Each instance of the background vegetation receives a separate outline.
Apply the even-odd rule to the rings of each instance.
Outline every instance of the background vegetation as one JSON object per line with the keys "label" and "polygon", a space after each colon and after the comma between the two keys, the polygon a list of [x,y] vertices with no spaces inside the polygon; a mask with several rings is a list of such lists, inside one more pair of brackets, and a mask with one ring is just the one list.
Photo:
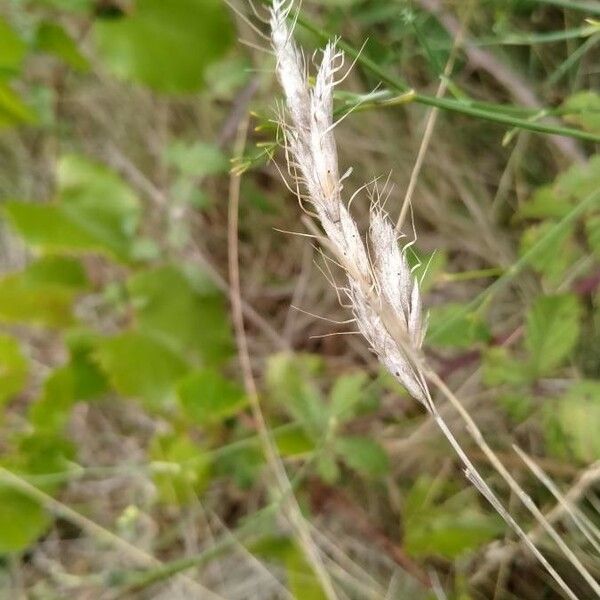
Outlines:
{"label": "background vegetation", "polygon": [[[382,372],[360,337],[340,334],[353,330],[328,281],[327,264],[306,236],[300,207],[281,181],[274,112],[279,96],[263,25],[246,2],[212,0],[5,0],[0,15],[0,598],[77,598],[323,598],[322,584],[285,514],[260,442],[265,430],[252,407],[254,382],[267,426],[283,462],[312,546],[342,598],[561,598],[552,581],[465,478],[455,457],[422,409]],[[390,173],[389,212],[397,216],[412,175],[417,184],[411,201],[417,240],[410,253],[431,315],[426,356],[479,424],[489,443],[596,579],[600,576],[600,466],[600,187],[599,4],[564,0],[304,0],[296,32],[306,49],[317,49],[328,36],[340,35],[351,57],[366,43],[336,100],[339,115],[361,102],[338,129],[343,169],[353,167],[347,190]],[[441,411],[491,485],[580,598],[593,598],[593,592],[463,434],[459,419],[439,398]],[[246,337],[236,337],[230,299],[241,302]],[[563,493],[587,525],[584,536],[555,495]],[[360,195],[352,205],[359,220],[367,214],[368,200]],[[528,454],[546,474],[533,472],[512,446]],[[253,379],[243,378],[239,359],[249,358]],[[412,171],[420,149],[424,160],[420,172]],[[239,255],[240,291],[236,284],[236,251]]]}

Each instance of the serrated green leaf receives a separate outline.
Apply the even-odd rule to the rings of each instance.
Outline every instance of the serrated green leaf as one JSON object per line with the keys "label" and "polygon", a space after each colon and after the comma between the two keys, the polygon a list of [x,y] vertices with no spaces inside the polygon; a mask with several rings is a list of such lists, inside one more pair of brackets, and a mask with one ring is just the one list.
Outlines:
{"label": "serrated green leaf", "polygon": [[548,403],[545,416],[545,434],[547,447],[552,454],[567,459],[573,457],[585,463],[591,463],[600,459],[600,436],[598,436],[598,423],[600,423],[600,382],[591,380],[575,382],[562,398]]}
{"label": "serrated green leaf", "polygon": [[0,554],[4,554],[24,551],[38,539],[50,527],[51,519],[39,504],[22,493],[5,485],[0,481]]}
{"label": "serrated green leaf", "polygon": [[212,468],[212,461],[205,451],[183,433],[158,436],[154,439],[149,450],[150,458],[155,462],[153,472],[153,479],[158,491],[160,501],[165,503],[182,505],[197,502],[198,495],[202,493],[210,481],[210,475]]}
{"label": "serrated green leaf", "polygon": [[28,368],[27,361],[23,355],[18,341],[11,336],[0,334],[0,406],[14,395],[21,391],[25,384],[27,378]]}
{"label": "serrated green leaf", "polygon": [[120,178],[105,167],[78,155],[66,155],[59,162],[58,173],[59,195],[55,202],[44,204],[9,202],[5,204],[5,209],[13,225],[29,244],[51,250],[88,251],[101,252],[124,261],[129,258],[140,215],[140,205],[132,191]]}
{"label": "serrated green leaf", "polygon": [[492,387],[505,384],[516,385],[528,382],[530,378],[530,374],[523,362],[516,359],[510,356],[507,349],[503,347],[493,347],[485,350],[483,357],[483,380],[486,385]]}
{"label": "serrated green leaf", "polygon": [[328,424],[327,408],[322,395],[314,379],[322,364],[322,360],[314,355],[302,354],[295,355],[287,353],[281,353],[269,357],[265,374],[267,387],[270,397],[298,420],[313,439],[320,439],[325,432]]}
{"label": "serrated green leaf", "polygon": [[558,195],[555,191],[553,185],[546,185],[537,189],[529,199],[520,206],[517,212],[517,217],[521,219],[543,219],[548,218],[561,219],[567,215],[572,208],[572,200],[566,195]]}
{"label": "serrated green leaf", "polygon": [[502,522],[494,513],[484,514],[479,505],[475,490],[467,489],[457,494],[453,494],[439,483],[432,482],[428,477],[421,477],[414,485],[405,500],[404,509],[404,547],[409,554],[415,557],[423,557],[433,555],[439,555],[449,558],[455,558],[486,543],[502,532]]}
{"label": "serrated green leaf", "polygon": [[572,95],[565,100],[562,105],[562,109],[567,112],[563,115],[563,119],[568,123],[576,125],[587,131],[594,133],[600,133],[600,95],[596,92],[592,90],[582,90]]}
{"label": "serrated green leaf", "polygon": [[579,321],[581,309],[576,297],[570,293],[561,295],[543,296],[537,298],[527,316],[525,339],[525,345],[529,353],[529,359],[528,366],[534,376],[542,376],[550,373],[564,361],[573,349],[579,336],[580,326]]}
{"label": "serrated green leaf", "polygon": [[532,407],[532,403],[530,397],[525,393],[513,392],[499,396],[497,399],[498,404],[505,410],[508,415],[514,422],[519,423],[523,422],[531,413]]}
{"label": "serrated green leaf", "polygon": [[[457,303],[449,303],[444,305],[432,307],[429,312],[429,320],[432,331],[441,330],[441,334],[436,335],[434,342],[436,346],[444,347],[467,348],[477,343],[490,341],[491,335],[489,329],[478,313],[474,312],[465,313],[465,307]],[[443,326],[448,322],[450,326]]]}
{"label": "serrated green leaf", "polygon": [[21,272],[10,274],[0,279],[0,320],[11,322],[20,322],[57,327],[68,325],[73,321],[72,304],[77,294],[84,291],[88,284],[86,276],[80,264],[74,259],[55,257],[45,257],[30,264]]}
{"label": "serrated green leaf", "polygon": [[177,351],[184,353],[209,364],[217,364],[230,356],[233,348],[233,343],[228,315],[222,293],[201,276],[196,281],[192,280],[176,267],[166,265],[152,270],[143,271],[131,277],[128,282],[128,289],[135,309],[138,325],[141,330],[163,340],[165,344]]}
{"label": "serrated green leaf", "polygon": [[145,84],[159,91],[173,93],[196,91],[203,86],[205,69],[210,63],[223,55],[233,40],[233,32],[229,16],[223,4],[218,0],[171,0],[167,3],[162,0],[139,0],[129,15],[116,19],[97,20],[94,27],[94,36],[98,53],[110,70],[120,77]]}
{"label": "serrated green leaf", "polygon": [[144,399],[152,409],[166,406],[173,397],[176,384],[187,371],[188,366],[182,357],[159,340],[143,333],[131,331],[98,341],[95,356],[106,375],[117,391],[123,395]]}
{"label": "serrated green leaf", "polygon": [[248,404],[248,400],[242,388],[234,382],[225,378],[213,369],[204,369],[192,373],[184,378],[179,384],[177,388],[178,397],[184,412],[191,420],[200,425],[206,425],[220,422],[239,413]]}
{"label": "serrated green leaf", "polygon": [[215,145],[202,142],[188,143],[182,140],[177,140],[167,147],[165,154],[165,158],[168,164],[172,166],[183,175],[190,177],[202,177],[227,172],[229,169],[229,162],[221,150]]}
{"label": "serrated green leaf", "polygon": [[330,418],[335,418],[338,422],[343,422],[353,418],[356,414],[358,408],[365,395],[365,386],[368,381],[368,377],[366,373],[362,372],[358,372],[347,375],[342,375],[336,379],[329,395],[329,407]]}
{"label": "serrated green leaf", "polygon": [[555,192],[561,197],[568,197],[574,200],[580,200],[589,195],[597,191],[600,187],[600,154],[596,154],[590,158],[588,162],[583,164],[575,164],[558,176],[554,183]]}
{"label": "serrated green leaf", "polygon": [[359,436],[342,436],[334,439],[333,446],[339,458],[345,462],[348,466],[364,477],[375,478],[386,475],[389,469],[389,459],[387,454],[379,444],[370,438]]}
{"label": "serrated green leaf", "polygon": [[[573,239],[573,226],[565,229],[555,236],[552,244],[546,244],[543,252],[538,252],[530,261],[530,265],[551,284],[557,284],[561,282],[567,272],[578,258],[580,252]],[[524,255],[545,236],[556,225],[551,221],[545,221],[525,229],[521,238],[519,252],[520,256]]]}

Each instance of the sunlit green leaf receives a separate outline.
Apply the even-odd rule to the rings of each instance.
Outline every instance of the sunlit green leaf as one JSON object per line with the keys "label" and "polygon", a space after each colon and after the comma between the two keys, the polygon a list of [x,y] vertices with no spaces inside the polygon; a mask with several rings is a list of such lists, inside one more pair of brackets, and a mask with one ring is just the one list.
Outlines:
{"label": "sunlit green leaf", "polygon": [[432,307],[429,312],[431,331],[442,331],[435,338],[435,346],[467,348],[479,342],[487,342],[491,337],[490,331],[478,312],[466,312],[463,305],[456,303],[449,303],[444,305]]}
{"label": "sunlit green leaf", "polygon": [[28,365],[17,340],[11,336],[0,334],[0,406],[8,399],[21,390],[25,384],[28,371]]}
{"label": "sunlit green leaf", "polygon": [[229,168],[229,162],[221,150],[214,144],[210,144],[202,142],[188,143],[182,140],[177,140],[168,147],[165,152],[165,157],[168,164],[172,166],[183,175],[194,177],[202,177],[215,174],[227,172]]}
{"label": "sunlit green leaf", "polygon": [[365,386],[368,381],[367,374],[363,372],[358,372],[347,375],[343,375],[337,378],[329,395],[330,409],[330,416],[342,422],[351,419],[355,414],[365,396]]}
{"label": "sunlit green leaf", "polygon": [[346,463],[351,468],[356,471],[361,475],[368,478],[372,477],[375,478],[385,475],[389,469],[389,459],[387,454],[377,442],[370,438],[359,436],[344,436],[335,438],[333,444],[338,457]]}
{"label": "sunlit green leaf", "polygon": [[315,574],[303,551],[294,544],[287,550],[285,562],[288,584],[288,588],[294,598],[305,600],[324,600],[328,597],[323,591],[319,580]]}
{"label": "sunlit green leaf", "polygon": [[585,463],[591,463],[600,459],[600,437],[598,433],[598,423],[600,423],[600,382],[591,380],[585,380],[574,383],[566,394],[556,401],[549,401],[546,408],[545,431],[548,449],[555,455],[565,458],[573,457]]}
{"label": "sunlit green leaf", "polygon": [[60,160],[58,171],[59,195],[55,202],[43,204],[8,202],[5,208],[12,223],[29,244],[52,250],[98,251],[123,260],[129,257],[140,214],[140,207],[137,199],[129,187],[116,175],[103,166],[92,162],[78,155],[67,155]]}
{"label": "sunlit green leaf", "polygon": [[12,27],[8,23],[5,19],[0,18],[0,80],[8,76],[14,75],[18,73],[27,50],[26,44]]}
{"label": "sunlit green leaf", "polygon": [[130,278],[128,287],[135,310],[139,329],[163,340],[165,344],[177,351],[201,358],[205,362],[213,364],[221,362],[231,355],[233,344],[228,316],[223,295],[200,273],[194,280],[174,266],[166,265],[150,270],[142,271]]}
{"label": "sunlit green leaf", "polygon": [[561,107],[568,112],[563,115],[563,119],[567,122],[578,126],[585,130],[595,133],[600,133],[600,96],[597,92],[590,90],[582,90],[572,95],[565,100]]}
{"label": "sunlit green leaf", "polygon": [[23,271],[7,275],[0,279],[0,320],[12,322],[22,322],[57,327],[67,325],[73,321],[72,304],[77,294],[84,291],[87,286],[87,279],[82,267],[75,259],[60,257],[44,257],[27,266]]}
{"label": "sunlit green leaf", "polygon": [[216,423],[235,415],[247,405],[248,401],[243,389],[234,382],[224,377],[212,369],[204,369],[192,373],[182,380],[178,386],[177,391],[184,412],[191,420],[201,425]]}
{"label": "sunlit green leaf", "polygon": [[525,339],[525,345],[530,354],[528,366],[535,376],[542,376],[550,373],[565,360],[572,350],[579,336],[580,327],[579,320],[581,309],[576,297],[570,293],[560,295],[538,297],[527,315]]}
{"label": "sunlit green leaf", "polygon": [[0,554],[23,551],[36,541],[50,526],[51,520],[39,503],[20,492],[7,486],[0,481]]}
{"label": "sunlit green leaf", "polygon": [[9,85],[0,81],[0,127],[10,126],[21,123],[35,123],[37,117],[35,113]]}
{"label": "sunlit green leaf", "polygon": [[[530,265],[550,283],[558,284],[564,277],[566,273],[579,256],[580,252],[572,236],[574,228],[566,228],[554,237],[554,243],[545,245],[543,252],[539,252],[529,260]],[[532,247],[540,242],[556,224],[548,220],[529,227],[524,232],[521,238],[519,252],[521,256],[529,252]]]}
{"label": "sunlit green leaf", "polygon": [[150,457],[154,462],[153,467],[153,478],[161,501],[170,504],[185,504],[196,501],[210,480],[212,462],[206,452],[183,433],[158,436],[153,440],[150,450]]}
{"label": "sunlit green leaf", "polygon": [[506,348],[500,346],[486,349],[483,356],[483,380],[485,384],[491,387],[506,384],[516,385],[527,382],[530,378],[529,374],[526,367],[523,362],[510,356]]}
{"label": "sunlit green leaf", "polygon": [[322,364],[321,358],[312,355],[280,353],[269,357],[266,373],[266,382],[270,397],[302,423],[307,432],[314,438],[319,438],[328,424],[327,408],[321,393],[314,379]]}
{"label": "sunlit green leaf", "polygon": [[36,40],[36,49],[55,55],[72,68],[78,71],[85,72],[89,70],[89,64],[87,60],[80,52],[76,44],[66,31],[58,23],[46,21],[41,23],[37,31]]}
{"label": "sunlit green leaf", "polygon": [[137,397],[146,400],[151,407],[164,407],[173,397],[176,383],[186,372],[188,366],[181,356],[157,339],[145,334],[130,331],[97,342],[96,356],[102,368],[117,391],[126,396]]}
{"label": "sunlit green leaf", "polygon": [[474,489],[467,489],[457,494],[447,494],[442,486],[436,485],[426,477],[421,477],[414,485],[404,503],[404,546],[407,552],[416,557],[439,555],[449,558],[457,557],[488,542],[502,532],[502,522],[493,512],[485,513],[480,508],[477,495]]}
{"label": "sunlit green leaf", "polygon": [[123,78],[143,83],[159,91],[176,93],[194,91],[202,87],[204,80],[204,72],[208,64],[222,56],[233,40],[233,31],[225,5],[217,0],[138,0],[129,15],[115,19],[97,20],[94,30],[96,44],[99,55],[110,69],[117,75]]}

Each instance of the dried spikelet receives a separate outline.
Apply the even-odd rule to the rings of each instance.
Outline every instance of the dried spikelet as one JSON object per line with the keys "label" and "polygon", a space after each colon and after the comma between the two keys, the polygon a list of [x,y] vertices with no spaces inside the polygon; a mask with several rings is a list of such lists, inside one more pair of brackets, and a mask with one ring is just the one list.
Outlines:
{"label": "dried spikelet", "polygon": [[[272,43],[277,59],[277,73],[285,94],[287,110],[292,122],[284,126],[288,166],[301,198],[311,203],[320,221],[336,260],[346,271],[348,282],[344,289],[359,329],[380,361],[429,412],[462,461],[468,478],[512,528],[571,600],[578,598],[505,508],[480,475],[442,418],[431,398],[424,375],[425,367],[420,354],[426,327],[423,320],[419,287],[410,270],[403,250],[399,246],[396,232],[377,200],[373,202],[370,214],[369,252],[347,207],[341,199],[343,177],[339,177],[332,111],[333,95],[336,74],[343,67],[343,54],[331,43],[325,48],[313,91],[309,88],[303,56],[294,44],[286,22],[294,0],[273,0],[271,11]],[[489,447],[474,422],[460,403],[435,374],[428,370],[428,376],[452,403],[464,421],[471,436],[503,478],[540,523],[544,524],[544,517]],[[584,566],[574,560],[556,530],[551,530],[552,536],[593,589],[600,594],[600,588]]]}
{"label": "dried spikelet", "polygon": [[355,222],[341,197],[343,184],[339,174],[337,149],[334,135],[333,108],[333,92],[337,76],[344,64],[343,54],[332,42],[324,48],[314,87],[310,91],[301,52],[296,47],[286,22],[292,4],[281,0],[274,0],[271,12],[272,41],[277,59],[277,73],[285,95],[290,122],[284,125],[287,155],[291,174],[299,191],[303,189],[321,223],[336,259],[347,273],[348,285],[345,291],[358,327],[379,359],[416,399],[427,405],[428,393],[424,378],[410,357],[420,349],[425,332],[421,316],[421,304],[418,286],[411,273],[393,227],[382,209],[374,202],[371,214],[369,253]]}

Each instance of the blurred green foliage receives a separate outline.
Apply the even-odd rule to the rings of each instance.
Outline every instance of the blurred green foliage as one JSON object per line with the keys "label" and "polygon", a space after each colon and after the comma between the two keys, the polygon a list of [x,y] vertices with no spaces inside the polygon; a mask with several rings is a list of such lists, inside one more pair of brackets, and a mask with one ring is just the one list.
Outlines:
{"label": "blurred green foliage", "polygon": [[[85,470],[70,428],[78,406],[134,406],[155,424],[144,443],[157,509],[188,509],[224,479],[242,504],[264,480],[265,461],[248,397],[241,382],[227,298],[210,273],[185,252],[193,231],[186,219],[163,221],[161,210],[196,211],[207,218],[205,228],[222,226],[223,220],[209,212],[225,204],[202,183],[229,174],[229,155],[219,144],[189,138],[179,125],[182,98],[202,101],[207,93],[219,103],[231,103],[249,79],[253,62],[234,47],[236,33],[232,14],[221,0],[142,0],[112,3],[89,0],[38,0],[14,4],[0,20],[0,126],[58,140],[46,199],[2,194],[0,212],[27,258],[23,265],[0,275],[0,466],[59,499],[67,482]],[[583,295],[570,285],[575,270],[588,277],[600,260],[600,201],[588,202],[600,189],[600,154],[565,169],[552,179],[525,165],[529,187],[507,216],[523,267],[535,292],[524,296],[518,326],[510,332],[495,315],[493,278],[511,283],[517,273],[509,266],[456,273],[462,258],[443,248],[428,253],[412,245],[406,255],[423,291],[432,297],[427,351],[443,362],[481,360],[483,385],[508,428],[535,419],[540,445],[548,456],[581,466],[599,460],[600,387],[596,363],[584,368],[579,351],[598,328],[598,293]],[[270,434],[282,458],[300,467],[292,484],[306,515],[311,514],[315,479],[340,489],[401,490],[402,544],[409,556],[423,561],[432,556],[458,561],[503,534],[502,525],[472,489],[424,474],[398,482],[389,452],[387,431],[403,431],[418,421],[410,410],[390,411],[385,399],[406,395],[399,385],[362,367],[334,372],[325,356],[303,352],[280,352],[266,356],[260,392]],[[164,169],[169,207],[159,207],[114,170],[88,155],[69,124],[55,95],[66,72],[76,86],[114,76],[124,85],[149,91],[158,107],[171,100],[177,108],[174,130],[157,153]],[[375,30],[363,54],[380,69],[411,64],[418,84],[428,76],[436,82],[451,52],[453,40],[439,19],[409,3],[380,0],[328,0],[320,3],[322,20],[334,31],[349,16],[362,32]],[[24,554],[58,522],[39,502],[0,477],[0,555]],[[530,19],[537,2],[483,3],[494,19],[493,36],[483,36],[479,46],[499,47],[516,64],[525,37],[533,47],[551,34],[570,40],[593,35],[594,31],[513,32],[515,19]],[[515,115],[520,124],[537,122],[545,110],[575,130],[600,135],[600,95],[591,89],[565,92],[555,106],[540,111],[500,104],[483,107],[492,113]],[[283,566],[291,595],[307,599],[324,597],[319,581],[295,539],[270,537],[250,550]],[[235,163],[251,170],[273,153],[278,132],[268,116],[259,116],[257,148]],[[284,211],[268,197],[263,180],[245,178],[242,192],[257,219]],[[485,302],[473,303],[443,287],[481,279]],[[465,90],[448,81],[455,112],[475,106]],[[27,67],[40,59],[56,81],[37,83]],[[366,86],[378,85],[374,72],[358,65],[359,74]],[[337,97],[342,113],[359,95],[349,93]],[[552,60],[555,78],[570,69]],[[453,76],[463,73],[465,59],[459,54]],[[457,568],[456,587],[460,595],[461,575]],[[262,114],[275,103],[270,96]]]}

